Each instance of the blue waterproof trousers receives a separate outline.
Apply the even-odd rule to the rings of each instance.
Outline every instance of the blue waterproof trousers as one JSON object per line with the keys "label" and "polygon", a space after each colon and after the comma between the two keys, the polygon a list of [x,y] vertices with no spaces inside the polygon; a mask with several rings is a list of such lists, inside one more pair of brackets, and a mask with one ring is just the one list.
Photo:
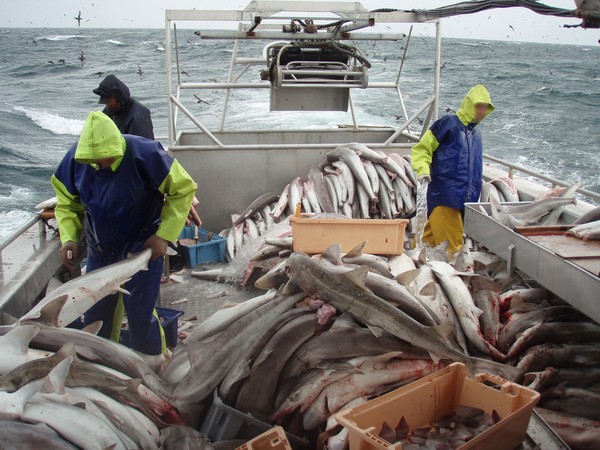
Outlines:
{"label": "blue waterproof trousers", "polygon": [[[119,296],[122,295],[124,306],[128,321],[131,345],[132,348],[140,352],[151,355],[156,355],[162,352],[163,346],[159,321],[154,311],[158,297],[163,266],[163,257],[148,263],[148,270],[138,272],[123,286],[131,295],[117,293],[105,297],[84,314],[85,325],[101,320],[103,324],[98,335],[109,339],[113,334],[113,327],[120,329],[121,314],[115,315]],[[87,273],[110,264],[100,257],[88,253]]]}

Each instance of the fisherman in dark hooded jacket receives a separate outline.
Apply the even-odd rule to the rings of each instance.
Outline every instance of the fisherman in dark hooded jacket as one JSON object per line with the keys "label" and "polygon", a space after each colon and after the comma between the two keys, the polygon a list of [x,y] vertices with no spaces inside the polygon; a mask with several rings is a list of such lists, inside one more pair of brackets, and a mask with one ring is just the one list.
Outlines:
{"label": "fisherman in dark hooded jacket", "polygon": [[106,104],[103,112],[113,120],[122,134],[131,134],[154,140],[153,126],[149,109],[130,96],[130,92],[127,86],[120,80],[116,76],[111,74],[105,77],[98,87],[92,91],[100,96],[99,103]]}

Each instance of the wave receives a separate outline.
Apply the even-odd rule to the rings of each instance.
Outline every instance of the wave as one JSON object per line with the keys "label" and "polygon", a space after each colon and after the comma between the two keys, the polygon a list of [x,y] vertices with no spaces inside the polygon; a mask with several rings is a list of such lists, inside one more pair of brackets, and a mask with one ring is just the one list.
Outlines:
{"label": "wave", "polygon": [[0,240],[8,236],[23,223],[29,219],[34,213],[26,211],[20,210],[16,210],[12,209],[7,211],[2,211],[3,220],[0,223]]}
{"label": "wave", "polygon": [[118,46],[124,46],[128,45],[122,42],[117,40],[110,39],[105,42],[111,44]]}
{"label": "wave", "polygon": [[80,35],[54,35],[50,36],[43,36],[37,39],[43,41],[45,40],[48,41],[62,41],[72,39],[82,39],[87,37],[88,36]]}
{"label": "wave", "polygon": [[15,110],[23,113],[41,128],[58,135],[69,135],[78,136],[80,133],[84,123],[84,120],[70,119],[43,110],[31,109],[19,106],[15,106]]}
{"label": "wave", "polygon": [[[18,187],[10,186],[10,192],[6,195],[0,194],[0,205],[4,206],[8,204],[22,204],[32,199],[34,192],[32,189],[24,187]],[[9,185],[5,183],[1,184],[8,187]]]}

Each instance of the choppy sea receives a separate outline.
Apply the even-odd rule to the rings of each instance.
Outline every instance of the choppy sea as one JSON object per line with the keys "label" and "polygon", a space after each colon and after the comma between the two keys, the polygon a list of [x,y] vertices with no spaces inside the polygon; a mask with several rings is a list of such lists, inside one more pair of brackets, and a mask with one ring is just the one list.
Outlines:
{"label": "choppy sea", "polygon": [[[167,113],[164,38],[164,30],[114,29],[0,29],[0,239],[30,216],[35,204],[53,195],[49,180],[54,169],[79,133],[87,113],[100,108],[92,91],[106,74],[113,73],[126,83],[135,97],[152,110],[156,136],[167,136]],[[491,93],[496,109],[481,125],[486,153],[526,166],[568,182],[580,181],[590,190],[600,192],[600,47],[455,39],[444,39],[442,53],[443,62],[440,111],[455,110],[470,87],[482,82]],[[234,91],[229,108],[225,127],[240,128],[291,126],[317,127],[351,123],[350,113],[269,113],[268,90]],[[183,79],[193,81],[225,80],[232,52],[231,42],[202,41],[189,30],[179,30],[178,41]],[[401,86],[409,116],[430,96],[433,79],[433,38],[412,36],[402,71]],[[401,124],[394,115],[404,115],[398,101],[387,91],[357,91],[354,96],[360,124]],[[403,42],[357,44],[372,64],[370,81],[393,81],[403,53]],[[210,127],[218,127],[223,95],[217,91],[186,92],[185,103]],[[240,51],[243,56],[261,56],[262,43],[244,42]],[[240,81],[258,81],[258,67],[253,67]],[[208,103],[195,103],[194,93]]]}

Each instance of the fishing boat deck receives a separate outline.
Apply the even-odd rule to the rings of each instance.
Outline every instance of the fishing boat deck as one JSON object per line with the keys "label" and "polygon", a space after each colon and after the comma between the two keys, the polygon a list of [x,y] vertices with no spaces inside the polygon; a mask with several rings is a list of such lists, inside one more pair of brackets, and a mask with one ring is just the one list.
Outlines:
{"label": "fishing boat deck", "polygon": [[[221,308],[225,302],[239,303],[259,295],[259,290],[253,287],[242,288],[237,284],[230,282],[226,283],[202,280],[191,276],[192,269],[185,269],[171,274],[170,281],[162,283],[160,293],[159,306],[184,311],[179,324],[181,329],[188,321],[193,325],[199,324]],[[226,264],[212,264],[206,267],[212,269],[222,268]]]}

